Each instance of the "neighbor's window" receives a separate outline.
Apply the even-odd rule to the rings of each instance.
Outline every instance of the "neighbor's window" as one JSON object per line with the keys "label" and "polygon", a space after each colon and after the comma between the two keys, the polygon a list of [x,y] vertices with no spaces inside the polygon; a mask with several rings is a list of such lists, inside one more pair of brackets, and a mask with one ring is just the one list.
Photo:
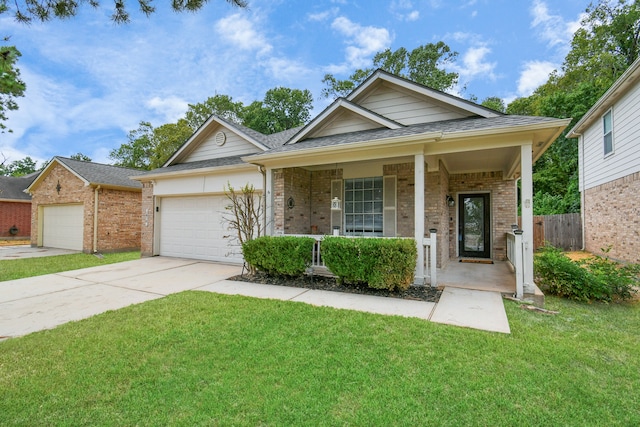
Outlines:
{"label": "neighbor's window", "polygon": [[372,177],[372,178],[344,179],[345,191],[345,202],[344,206],[345,214],[345,233],[348,235],[363,235],[382,236],[383,232],[383,177]]}
{"label": "neighbor's window", "polygon": [[604,154],[605,156],[613,152],[613,147],[612,116],[612,112],[610,109],[603,117],[604,144]]}

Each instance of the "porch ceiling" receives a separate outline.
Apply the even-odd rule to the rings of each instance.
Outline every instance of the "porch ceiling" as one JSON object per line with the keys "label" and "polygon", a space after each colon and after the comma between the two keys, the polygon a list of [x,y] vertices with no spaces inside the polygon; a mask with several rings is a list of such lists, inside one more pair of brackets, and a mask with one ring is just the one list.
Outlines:
{"label": "porch ceiling", "polygon": [[505,147],[507,148],[491,149],[443,154],[439,156],[449,173],[466,173],[492,171],[502,171],[505,177],[519,170],[520,147]]}

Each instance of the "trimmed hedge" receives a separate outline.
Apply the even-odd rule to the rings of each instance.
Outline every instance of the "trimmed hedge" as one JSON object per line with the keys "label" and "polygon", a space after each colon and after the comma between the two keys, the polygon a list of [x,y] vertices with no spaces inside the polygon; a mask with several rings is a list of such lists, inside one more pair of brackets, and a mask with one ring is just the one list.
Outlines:
{"label": "trimmed hedge", "polygon": [[341,280],[351,283],[365,283],[370,287],[378,289],[395,289],[406,290],[413,283],[417,254],[416,242],[412,239],[355,238],[336,237],[326,237],[322,242],[321,254],[327,268]]}
{"label": "trimmed hedge", "polygon": [[258,238],[244,243],[242,247],[245,261],[252,266],[271,275],[282,276],[297,276],[302,275],[310,264],[312,259],[312,252],[315,239],[303,237],[285,236],[277,237],[267,236],[263,236]]}

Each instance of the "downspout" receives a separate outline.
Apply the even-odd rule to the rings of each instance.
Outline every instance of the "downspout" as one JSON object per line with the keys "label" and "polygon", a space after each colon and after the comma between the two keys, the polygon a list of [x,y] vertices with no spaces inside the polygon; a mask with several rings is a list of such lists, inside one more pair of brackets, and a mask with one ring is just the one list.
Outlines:
{"label": "downspout", "polygon": [[98,230],[98,210],[99,194],[99,190],[102,188],[99,184],[94,191],[94,215],[93,238],[93,253],[97,253]]}
{"label": "downspout", "polygon": [[585,163],[584,135],[580,135],[579,140],[580,148],[582,152],[581,164],[579,164],[579,187],[581,202],[581,225],[582,241],[581,250],[585,251],[586,246],[585,233],[585,217],[586,219],[585,210],[586,198],[585,196],[586,190],[584,172],[585,174],[584,161]]}

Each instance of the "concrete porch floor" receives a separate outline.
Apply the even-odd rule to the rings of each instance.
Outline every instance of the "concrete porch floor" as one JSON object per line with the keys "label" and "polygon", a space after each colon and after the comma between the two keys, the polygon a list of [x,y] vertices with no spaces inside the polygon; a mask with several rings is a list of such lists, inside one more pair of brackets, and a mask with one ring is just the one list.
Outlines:
{"label": "concrete porch floor", "polygon": [[474,263],[467,263],[459,262],[459,259],[453,259],[443,268],[438,270],[437,282],[438,287],[450,287],[486,291],[496,291],[502,294],[514,295],[515,291],[515,276],[508,262],[504,261],[496,261],[492,264]]}

